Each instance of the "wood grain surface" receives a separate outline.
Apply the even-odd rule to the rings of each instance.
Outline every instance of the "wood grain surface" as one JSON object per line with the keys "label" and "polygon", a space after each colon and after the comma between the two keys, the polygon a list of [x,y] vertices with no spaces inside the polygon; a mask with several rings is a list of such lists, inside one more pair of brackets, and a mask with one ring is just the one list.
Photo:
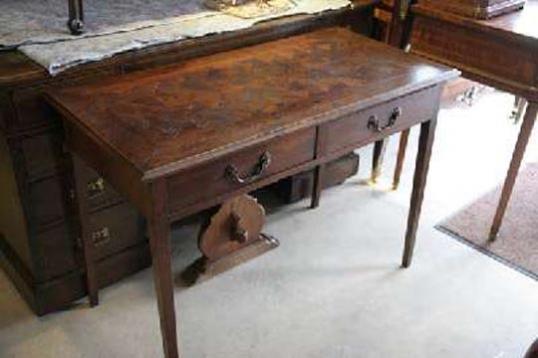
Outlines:
{"label": "wood grain surface", "polygon": [[76,118],[76,122],[116,151],[136,168],[148,180],[164,174],[171,174],[188,166],[232,152],[242,147],[320,122],[339,117],[347,111],[351,113],[402,94],[431,86],[453,77],[455,73],[439,65],[428,63],[342,28],[330,28],[291,38],[193,60],[178,66],[109,79],[77,87],[70,87],[49,92],[50,98],[67,118]]}

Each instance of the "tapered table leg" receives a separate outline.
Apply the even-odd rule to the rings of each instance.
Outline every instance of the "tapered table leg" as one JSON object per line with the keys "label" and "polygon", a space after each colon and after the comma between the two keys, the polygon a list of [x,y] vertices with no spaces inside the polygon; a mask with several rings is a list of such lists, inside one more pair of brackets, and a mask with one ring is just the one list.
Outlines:
{"label": "tapered table leg", "polygon": [[373,160],[372,165],[371,182],[375,183],[381,174],[381,172],[387,145],[389,140],[388,137],[378,141],[374,143]]}
{"label": "tapered table leg", "polygon": [[325,165],[320,165],[315,168],[314,173],[314,179],[312,192],[311,203],[310,207],[313,209],[317,208],[319,206],[321,194],[322,192],[323,182],[323,178],[325,170]]}
{"label": "tapered table leg", "polygon": [[538,112],[538,103],[534,102],[529,103],[526,111],[515,148],[507,175],[503,187],[500,200],[494,217],[489,236],[490,240],[494,240],[497,236],[499,230],[509,201],[511,196],[520,166],[537,116]]}
{"label": "tapered table leg", "polygon": [[406,268],[410,266],[412,260],[420,214],[423,201],[424,193],[432,150],[437,122],[436,118],[426,122],[422,123],[419,141],[419,145],[414,176],[414,181],[408,218],[407,229],[405,239],[405,244],[402,263],[402,266]]}
{"label": "tapered table leg", "polygon": [[[86,286],[91,307],[97,306],[99,302],[98,293],[98,286],[96,270],[94,247],[94,243],[90,233],[91,227],[89,220],[89,212],[88,203],[86,199],[82,197],[78,197],[77,202],[79,214],[80,228],[80,232],[82,244],[82,250],[84,262],[86,281]],[[75,177],[75,184],[77,188],[80,196],[87,192],[84,186],[85,182]],[[75,155],[73,157],[73,164],[76,168],[85,165],[80,158]],[[75,168],[74,172],[78,173],[81,171]]]}
{"label": "tapered table leg", "polygon": [[398,189],[405,159],[408,142],[409,137],[410,133],[410,129],[407,129],[401,132],[396,165],[393,181],[393,190]]}
{"label": "tapered table leg", "polygon": [[[321,164],[316,167],[314,171],[314,179],[311,198],[311,209],[315,209],[319,206],[323,185],[324,176],[325,172],[325,164]],[[322,157],[326,154],[327,144],[327,125],[322,125],[317,128],[316,133],[316,148],[315,157],[318,158]]]}
{"label": "tapered table leg", "polygon": [[176,325],[175,310],[173,292],[173,281],[171,261],[171,249],[170,224],[168,220],[167,201],[167,192],[165,179],[161,179],[151,184],[152,187],[153,211],[148,219],[152,260],[152,264],[158,307],[164,354],[166,358],[179,358]]}

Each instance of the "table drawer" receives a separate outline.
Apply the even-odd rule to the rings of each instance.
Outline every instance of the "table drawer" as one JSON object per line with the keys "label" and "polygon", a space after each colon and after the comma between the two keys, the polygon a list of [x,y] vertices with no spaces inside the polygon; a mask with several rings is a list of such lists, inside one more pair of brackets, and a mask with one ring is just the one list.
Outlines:
{"label": "table drawer", "polygon": [[207,164],[201,165],[168,181],[170,206],[172,212],[204,200],[239,189],[243,186],[255,181],[280,172],[313,159],[315,151],[315,141],[316,133],[315,128],[307,128],[234,153]]}
{"label": "table drawer", "polygon": [[435,116],[438,104],[439,96],[439,88],[431,88],[402,97],[367,109],[338,120],[331,122],[327,125],[327,149],[329,153],[340,150],[359,147],[363,145],[382,138],[388,135],[399,132],[421,122],[427,121]]}
{"label": "table drawer", "polygon": [[118,204],[124,201],[124,200],[98,173],[86,165],[82,163],[79,165],[75,165],[76,174],[75,175],[77,182],[77,197],[81,200],[87,201],[87,204],[90,211],[94,211],[98,209]]}

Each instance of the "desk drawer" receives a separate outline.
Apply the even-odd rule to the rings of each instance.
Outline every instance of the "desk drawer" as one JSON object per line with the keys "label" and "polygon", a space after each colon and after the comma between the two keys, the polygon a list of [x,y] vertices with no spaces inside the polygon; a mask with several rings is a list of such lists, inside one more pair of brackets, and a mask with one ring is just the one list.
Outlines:
{"label": "desk drawer", "polygon": [[143,218],[139,215],[135,208],[128,203],[124,203],[113,207],[90,214],[88,218],[90,238],[94,246],[95,259],[100,260],[134,245],[146,241],[145,234],[145,226]]}
{"label": "desk drawer", "polygon": [[81,200],[86,200],[89,210],[92,212],[96,210],[118,204],[124,201],[122,197],[96,172],[85,164],[81,163],[81,165],[75,165],[75,175],[77,182],[77,197]]}
{"label": "desk drawer", "polygon": [[249,183],[280,172],[313,159],[315,151],[315,141],[316,133],[315,128],[307,128],[240,151],[229,155],[207,164],[201,165],[168,181],[170,206],[172,212],[204,200],[236,190]]}
{"label": "desk drawer", "polygon": [[370,142],[378,140],[391,134],[399,132],[416,124],[429,120],[435,116],[439,98],[439,89],[436,87],[418,92],[378,105],[329,123],[327,127],[327,149],[329,153],[340,150],[359,147]]}

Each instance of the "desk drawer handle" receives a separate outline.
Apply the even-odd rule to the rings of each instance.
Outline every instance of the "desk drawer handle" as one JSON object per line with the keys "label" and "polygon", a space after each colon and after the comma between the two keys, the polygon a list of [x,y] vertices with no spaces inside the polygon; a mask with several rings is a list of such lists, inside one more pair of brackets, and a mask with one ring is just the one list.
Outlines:
{"label": "desk drawer handle", "polygon": [[103,194],[105,190],[105,183],[103,178],[100,177],[96,179],[89,182],[88,181],[87,188],[87,197],[91,199],[92,198],[99,196]]}
{"label": "desk drawer handle", "polygon": [[368,128],[376,132],[380,133],[385,131],[393,127],[396,123],[398,118],[402,115],[402,111],[401,107],[396,107],[392,112],[386,125],[384,126],[380,126],[379,121],[376,115],[373,115],[369,118],[368,123]]}
{"label": "desk drawer handle", "polygon": [[91,233],[90,236],[94,246],[97,247],[102,246],[108,243],[111,239],[110,231],[108,227],[104,227]]}
{"label": "desk drawer handle", "polygon": [[246,177],[241,177],[237,168],[233,165],[228,165],[225,170],[225,176],[230,180],[235,183],[242,184],[246,184],[254,182],[262,176],[271,163],[271,156],[269,152],[264,152],[260,157],[257,164],[255,165],[250,174]]}

